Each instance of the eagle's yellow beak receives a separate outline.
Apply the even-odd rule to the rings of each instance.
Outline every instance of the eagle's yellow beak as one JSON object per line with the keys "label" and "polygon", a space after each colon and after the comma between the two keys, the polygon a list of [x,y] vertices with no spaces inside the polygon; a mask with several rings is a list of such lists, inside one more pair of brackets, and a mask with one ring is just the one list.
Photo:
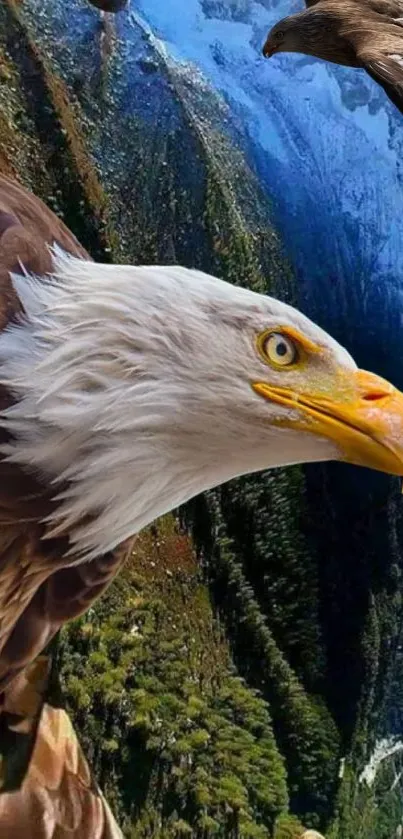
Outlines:
{"label": "eagle's yellow beak", "polygon": [[365,371],[359,370],[339,375],[334,393],[331,388],[317,392],[308,392],[298,393],[290,388],[272,386],[263,382],[253,382],[253,389],[266,399],[291,409],[289,416],[275,420],[275,424],[324,436],[337,445],[342,460],[391,474],[403,476],[403,394],[382,378]]}

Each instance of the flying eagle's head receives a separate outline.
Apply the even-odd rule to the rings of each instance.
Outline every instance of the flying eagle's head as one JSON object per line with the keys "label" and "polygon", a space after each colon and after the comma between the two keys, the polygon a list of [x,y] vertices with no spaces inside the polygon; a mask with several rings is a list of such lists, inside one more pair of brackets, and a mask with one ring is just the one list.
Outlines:
{"label": "flying eagle's head", "polygon": [[[201,491],[238,475],[280,465],[312,461],[342,460],[403,476],[403,396],[385,380],[358,369],[350,355],[330,336],[295,309],[276,300],[224,282],[202,273],[173,266],[145,267],[99,265],[58,254],[53,281],[14,277],[14,283],[26,313],[23,321],[0,336],[1,379],[16,399],[2,420],[14,436],[7,456],[64,487],[53,523],[71,528],[74,548],[89,558],[119,543],[156,517]],[[89,523],[75,527],[87,511]]]}
{"label": "flying eagle's head", "polygon": [[271,29],[268,34],[262,50],[264,57],[268,58],[279,52],[304,52],[301,48],[301,17],[299,13],[285,18],[274,25]]}
{"label": "flying eagle's head", "polygon": [[269,58],[278,52],[291,52],[304,53],[335,60],[340,58],[340,49],[344,50],[343,45],[340,41],[337,29],[332,18],[332,9],[323,11],[315,6],[304,11],[286,17],[279,21],[270,29],[262,50],[264,57]]}

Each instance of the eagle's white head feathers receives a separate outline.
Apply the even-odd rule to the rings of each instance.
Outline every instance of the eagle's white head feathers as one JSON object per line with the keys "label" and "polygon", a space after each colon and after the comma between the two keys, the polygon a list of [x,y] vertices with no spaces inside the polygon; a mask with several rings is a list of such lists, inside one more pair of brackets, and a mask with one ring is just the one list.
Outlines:
{"label": "eagle's white head feathers", "polygon": [[[139,267],[95,264],[55,251],[52,277],[13,276],[13,282],[24,309],[24,316],[0,336],[0,381],[16,400],[0,419],[13,435],[4,455],[54,483],[60,499],[48,532],[53,535],[68,528],[72,550],[81,559],[90,559],[110,549],[160,515],[202,491],[240,474],[291,463],[343,458],[397,472],[402,469],[388,443],[376,444],[365,454],[364,433],[356,432],[356,444],[322,419],[334,406],[358,411],[355,424],[362,422],[360,411],[366,409],[365,422],[379,429],[385,419],[385,400],[391,405],[397,391],[375,377],[365,384],[350,355],[315,324],[293,308],[268,297],[229,284],[200,272],[174,266]],[[352,424],[344,415],[337,418],[338,427]],[[391,419],[385,434],[396,436]],[[289,364],[284,356],[295,351],[296,355]]]}

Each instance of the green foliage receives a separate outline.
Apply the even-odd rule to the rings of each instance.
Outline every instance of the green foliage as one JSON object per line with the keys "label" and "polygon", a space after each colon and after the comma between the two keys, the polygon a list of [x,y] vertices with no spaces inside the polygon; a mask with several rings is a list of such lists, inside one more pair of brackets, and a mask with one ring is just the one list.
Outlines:
{"label": "green foliage", "polygon": [[304,502],[304,485],[301,469],[296,468],[267,472],[260,476],[246,476],[223,488],[219,495],[222,515],[225,521],[228,534],[233,540],[234,548],[258,600],[261,609],[267,620],[276,642],[299,677],[309,689],[319,691],[325,668],[325,658],[319,623],[317,568],[316,558],[308,548],[301,532],[301,519]]}
{"label": "green foliage", "polygon": [[299,839],[304,829],[300,821],[295,817],[289,814],[285,814],[280,816],[276,823],[274,833],[274,839]]}
{"label": "green foliage", "polygon": [[[336,727],[323,702],[306,691],[277,645],[264,614],[244,573],[233,542],[228,536],[220,503],[220,491],[211,491],[207,497],[207,502],[201,499],[193,504],[188,513],[193,522],[194,537],[199,550],[209,559],[209,571],[217,604],[228,628],[237,665],[251,684],[259,688],[269,703],[277,740],[287,763],[291,804],[311,826],[320,825],[328,813],[334,791],[340,745]],[[204,514],[200,525],[198,513],[205,503]],[[203,542],[203,534],[211,534],[215,536],[207,542]],[[206,515],[210,523],[206,527]]]}
{"label": "green foliage", "polygon": [[104,599],[87,616],[65,628],[61,652],[62,674],[73,717],[82,734],[85,749],[103,787],[117,807],[128,836],[155,836],[152,814],[157,815],[164,836],[182,836],[269,837],[270,828],[287,804],[285,769],[274,738],[266,703],[235,674],[222,634],[211,613],[209,601],[186,537],[177,535],[170,518],[166,518],[155,536],[145,534],[136,546],[136,554]]}
{"label": "green foliage", "polygon": [[374,781],[369,786],[365,781],[359,782],[359,772],[351,763],[346,766],[343,781],[338,798],[335,818],[329,830],[328,839],[394,839],[398,836],[397,829],[402,822],[403,809],[402,805],[403,791],[402,777],[403,771],[403,764],[401,753],[381,763],[378,767]]}

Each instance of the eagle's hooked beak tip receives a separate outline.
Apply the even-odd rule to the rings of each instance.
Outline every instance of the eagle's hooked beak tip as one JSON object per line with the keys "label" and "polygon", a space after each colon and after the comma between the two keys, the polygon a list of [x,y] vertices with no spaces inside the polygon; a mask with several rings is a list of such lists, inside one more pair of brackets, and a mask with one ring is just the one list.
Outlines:
{"label": "eagle's hooked beak tip", "polygon": [[349,375],[345,390],[325,393],[305,392],[296,395],[291,389],[274,387],[266,383],[253,383],[254,390],[270,401],[298,411],[300,415],[299,419],[286,415],[283,419],[276,420],[275,424],[313,433],[327,438],[336,445],[340,452],[340,458],[350,463],[381,471],[392,475],[403,476],[403,394],[386,381],[375,375],[362,370],[357,370]]}
{"label": "eagle's hooked beak tip", "polygon": [[262,49],[262,54],[264,58],[269,58],[273,55],[274,49],[270,47],[265,43]]}

